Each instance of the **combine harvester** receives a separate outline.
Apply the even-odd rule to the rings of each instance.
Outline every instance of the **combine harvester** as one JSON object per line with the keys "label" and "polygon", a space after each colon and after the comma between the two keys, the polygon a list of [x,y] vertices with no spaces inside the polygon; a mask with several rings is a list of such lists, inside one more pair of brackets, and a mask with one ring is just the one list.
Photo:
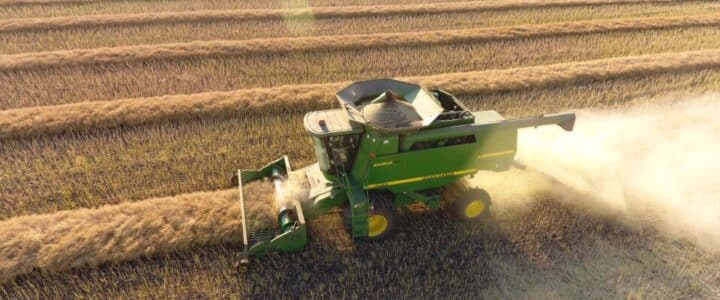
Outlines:
{"label": "combine harvester", "polygon": [[[246,265],[250,257],[262,255],[272,251],[289,251],[303,249],[307,242],[307,221],[323,214],[334,208],[343,208],[345,228],[354,240],[378,241],[393,234],[397,222],[396,207],[419,202],[431,208],[438,208],[442,202],[460,218],[466,220],[475,220],[487,215],[491,198],[485,190],[471,186],[465,178],[481,170],[504,171],[513,164],[517,143],[517,132],[519,128],[556,124],[569,132],[574,128],[575,113],[556,114],[523,119],[506,120],[494,110],[471,112],[454,96],[442,90],[428,90],[416,85],[389,79],[357,82],[338,92],[337,96],[342,108],[307,113],[303,123],[311,138],[319,162],[292,172],[287,156],[282,157],[259,170],[239,170],[233,182],[238,185],[242,204],[242,229],[244,249],[239,263]],[[260,180],[273,181],[278,212],[276,224],[256,224],[247,209],[253,195],[243,194],[243,185]],[[286,197],[287,189],[300,190],[300,197]]]}

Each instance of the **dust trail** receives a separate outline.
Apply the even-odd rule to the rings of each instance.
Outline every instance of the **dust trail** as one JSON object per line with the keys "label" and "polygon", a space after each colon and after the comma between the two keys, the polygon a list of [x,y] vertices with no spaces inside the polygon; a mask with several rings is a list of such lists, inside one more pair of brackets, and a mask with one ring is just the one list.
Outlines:
{"label": "dust trail", "polygon": [[717,156],[720,152],[720,94],[715,93],[686,99],[673,104],[647,104],[618,111],[596,110],[579,111],[575,131],[568,133],[554,127],[544,127],[533,130],[527,129],[520,132],[517,158],[529,166],[552,177],[561,183],[583,193],[594,196],[595,208],[599,204],[604,208],[620,215],[622,219],[633,224],[653,224],[659,229],[675,237],[689,238],[712,250],[720,250],[720,160]]}
{"label": "dust trail", "polygon": [[530,170],[523,170],[512,168],[503,172],[481,171],[470,178],[471,184],[479,188],[485,189],[491,195],[492,211],[495,216],[504,216],[511,212],[528,206],[527,204],[537,198],[538,194],[557,187],[557,185],[549,178],[541,173]]}

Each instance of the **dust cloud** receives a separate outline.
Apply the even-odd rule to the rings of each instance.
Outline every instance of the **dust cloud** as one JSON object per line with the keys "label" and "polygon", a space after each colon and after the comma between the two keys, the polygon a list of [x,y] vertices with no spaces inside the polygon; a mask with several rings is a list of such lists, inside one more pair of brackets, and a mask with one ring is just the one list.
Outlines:
{"label": "dust cloud", "polygon": [[587,110],[577,111],[577,122],[574,132],[566,132],[555,126],[548,126],[535,129],[520,130],[517,159],[528,166],[528,170],[537,170],[569,188],[590,196],[594,209],[601,208],[619,216],[626,222],[637,224],[649,224],[674,237],[687,238],[713,251],[720,251],[720,168],[720,102],[720,94],[714,93],[690,98],[681,99],[670,104],[645,104],[619,110]]}

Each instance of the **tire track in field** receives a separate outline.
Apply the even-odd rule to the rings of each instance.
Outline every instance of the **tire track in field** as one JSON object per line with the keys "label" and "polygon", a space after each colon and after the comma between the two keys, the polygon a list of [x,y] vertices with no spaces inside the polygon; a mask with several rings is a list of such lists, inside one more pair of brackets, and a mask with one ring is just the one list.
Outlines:
{"label": "tire track in field", "polygon": [[518,1],[510,0],[491,1],[460,2],[388,5],[319,7],[303,9],[258,9],[214,10],[129,14],[112,14],[39,18],[23,18],[4,20],[0,20],[0,32],[18,32],[36,30],[44,30],[119,25],[135,25],[157,23],[197,22],[263,20],[294,18],[332,18],[426,14],[459,13],[477,11],[491,11],[517,9],[581,6],[615,5],[653,3],[674,3],[679,1],[673,0],[551,0],[547,1],[527,0]]}
{"label": "tire track in field", "polygon": [[[22,108],[0,111],[0,138],[44,135],[129,125],[137,125],[157,121],[213,116],[247,112],[259,112],[305,104],[327,104],[333,101],[335,92],[350,82],[336,82],[320,84],[291,85],[268,88],[258,88],[221,92],[213,92],[184,95],[172,95],[143,98],[135,98],[107,101],[93,101],[51,106]],[[669,72],[677,72],[720,67],[720,49],[646,55],[507,69],[399,78],[429,87],[439,87],[457,94],[487,93],[545,87],[568,84],[589,80],[604,80],[614,78]]]}
{"label": "tire track in field", "polygon": [[202,41],[154,45],[144,45],[89,49],[82,49],[0,55],[0,71],[12,71],[77,65],[123,63],[140,61],[180,59],[198,57],[234,56],[242,55],[309,51],[318,51],[428,45],[501,40],[575,34],[583,34],[633,30],[669,29],[673,28],[716,25],[720,24],[720,13],[702,16],[681,17],[635,18],[528,25],[473,29],[394,33],[364,34],[286,38],[255,39],[234,41]]}

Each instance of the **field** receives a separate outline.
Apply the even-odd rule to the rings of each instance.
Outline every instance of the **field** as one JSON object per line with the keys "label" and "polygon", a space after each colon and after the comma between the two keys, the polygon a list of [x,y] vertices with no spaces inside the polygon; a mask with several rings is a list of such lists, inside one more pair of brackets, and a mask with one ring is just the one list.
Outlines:
{"label": "field", "polygon": [[[243,1],[21,0],[0,0],[0,225],[0,299],[71,298],[357,298],[371,296],[385,298],[720,298],[720,237],[710,231],[720,224],[699,222],[720,216],[717,206],[716,161],[674,160],[685,155],[699,160],[720,149],[717,139],[718,122],[705,115],[716,111],[720,87],[720,4],[715,1],[657,1],[580,0],[448,2],[444,0]],[[315,154],[301,122],[306,111],[335,107],[334,92],[353,81],[382,77],[398,78],[451,91],[473,110],[493,109],[510,118],[576,110],[581,129],[584,116],[601,123],[636,118],[646,134],[607,125],[608,130],[633,137],[634,148],[620,150],[635,159],[647,152],[686,166],[627,171],[645,180],[666,172],[682,178],[657,177],[658,193],[635,193],[641,197],[675,200],[678,194],[687,206],[652,204],[663,216],[616,209],[602,189],[584,188],[568,176],[549,177],[532,169],[476,176],[494,197],[493,214],[481,223],[464,224],[448,220],[446,213],[417,205],[403,210],[398,234],[383,243],[353,243],[342,228],[342,213],[337,210],[310,223],[310,244],[304,252],[271,255],[254,263],[248,273],[238,273],[234,265],[238,250],[238,210],[229,179],[235,170],[256,168],[287,154],[295,169],[315,162]],[[683,114],[663,114],[663,138],[702,144],[680,148],[657,142],[674,154],[650,151],[656,143],[643,144],[653,127],[639,122],[651,118],[631,109],[652,104]],[[673,212],[671,219],[697,219],[696,227],[683,223],[663,223],[671,207],[698,213]],[[672,103],[700,98],[704,108],[683,110]],[[675,184],[703,188],[689,195],[660,187]],[[696,133],[692,136],[670,130],[668,124]],[[600,135],[589,144],[611,140],[612,136]],[[107,231],[122,232],[117,240],[107,238]],[[620,158],[597,157],[610,166]],[[633,178],[626,186],[649,186]],[[629,109],[627,115],[598,117]],[[613,181],[610,175],[595,182]],[[697,127],[683,125],[703,120]]]}

